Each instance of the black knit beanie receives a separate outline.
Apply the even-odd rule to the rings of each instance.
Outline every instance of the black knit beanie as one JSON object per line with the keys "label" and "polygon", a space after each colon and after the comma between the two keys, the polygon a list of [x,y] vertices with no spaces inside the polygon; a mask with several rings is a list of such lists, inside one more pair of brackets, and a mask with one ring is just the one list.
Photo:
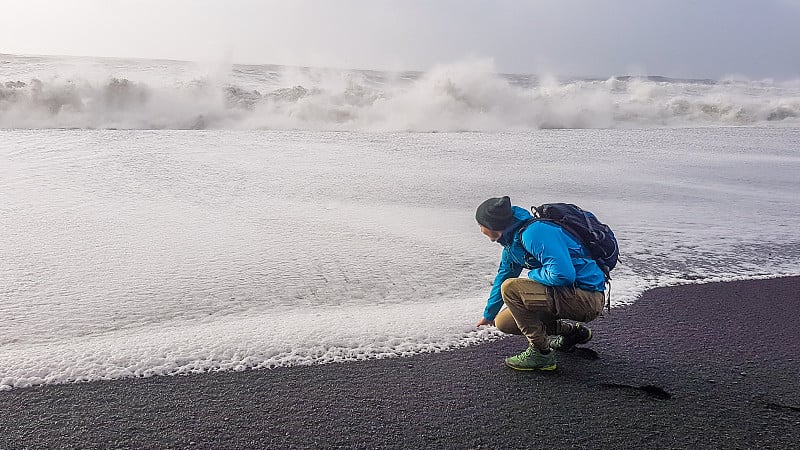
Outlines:
{"label": "black knit beanie", "polygon": [[490,230],[497,231],[502,231],[512,224],[513,220],[513,214],[510,199],[507,195],[501,198],[490,198],[479,205],[476,212],[476,218],[477,222]]}

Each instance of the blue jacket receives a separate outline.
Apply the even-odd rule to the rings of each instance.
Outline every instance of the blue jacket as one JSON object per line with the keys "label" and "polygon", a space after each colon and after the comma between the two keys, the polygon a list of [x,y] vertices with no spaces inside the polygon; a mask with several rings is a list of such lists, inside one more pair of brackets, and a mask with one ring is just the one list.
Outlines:
{"label": "blue jacket", "polygon": [[532,218],[531,214],[522,208],[513,205],[514,223],[505,230],[498,242],[504,247],[499,267],[484,313],[484,318],[493,321],[503,305],[500,289],[503,282],[508,279],[518,277],[524,268],[529,269],[528,278],[547,286],[559,287],[574,286],[587,291],[605,291],[605,275],[581,244],[555,224],[545,221],[538,221],[531,224],[520,234],[520,230],[526,221]]}

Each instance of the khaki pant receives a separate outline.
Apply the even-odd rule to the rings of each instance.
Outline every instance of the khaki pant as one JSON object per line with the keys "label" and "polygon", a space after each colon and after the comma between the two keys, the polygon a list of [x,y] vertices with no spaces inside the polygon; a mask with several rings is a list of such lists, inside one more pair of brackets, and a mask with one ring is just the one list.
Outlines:
{"label": "khaki pant", "polygon": [[565,335],[574,331],[574,325],[562,319],[569,319],[581,322],[588,322],[594,319],[602,312],[606,298],[603,292],[587,291],[572,287],[550,288],[528,278],[513,278],[505,281],[501,287],[502,298],[507,307],[500,312],[495,319],[495,326],[504,333],[524,335],[537,350],[548,350],[547,335]]}

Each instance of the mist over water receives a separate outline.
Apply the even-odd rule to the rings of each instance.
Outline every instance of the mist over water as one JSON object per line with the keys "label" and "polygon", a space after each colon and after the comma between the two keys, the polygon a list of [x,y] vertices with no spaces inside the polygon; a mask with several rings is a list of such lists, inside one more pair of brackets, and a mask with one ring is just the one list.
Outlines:
{"label": "mist over water", "polygon": [[546,128],[621,128],[663,126],[728,126],[761,125],[790,126],[800,124],[800,83],[738,80],[676,80],[659,77],[614,77],[603,80],[573,79],[497,74],[490,61],[471,61],[437,66],[424,73],[401,73],[284,67],[271,65],[206,67],[186,62],[0,55],[0,128],[193,129],[246,129],[347,131],[516,131]]}

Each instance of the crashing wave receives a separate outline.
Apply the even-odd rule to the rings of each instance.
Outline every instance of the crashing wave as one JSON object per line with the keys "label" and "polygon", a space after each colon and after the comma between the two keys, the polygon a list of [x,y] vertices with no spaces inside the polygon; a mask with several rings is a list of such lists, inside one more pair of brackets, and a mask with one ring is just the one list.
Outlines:
{"label": "crashing wave", "polygon": [[183,80],[161,67],[140,62],[129,62],[129,72],[103,78],[94,73],[76,73],[66,78],[55,70],[26,79],[25,59],[13,58],[15,79],[1,79],[13,75],[0,72],[0,128],[242,129],[298,129],[368,131],[501,131],[546,128],[586,128],[675,126],[766,125],[800,123],[800,88],[797,84],[739,80],[683,80],[660,77],[616,77],[605,80],[558,80],[554,78],[496,74],[491,62],[481,61],[439,66],[425,73],[397,73],[319,69],[300,69],[276,66],[233,66],[224,80],[209,75]]}

